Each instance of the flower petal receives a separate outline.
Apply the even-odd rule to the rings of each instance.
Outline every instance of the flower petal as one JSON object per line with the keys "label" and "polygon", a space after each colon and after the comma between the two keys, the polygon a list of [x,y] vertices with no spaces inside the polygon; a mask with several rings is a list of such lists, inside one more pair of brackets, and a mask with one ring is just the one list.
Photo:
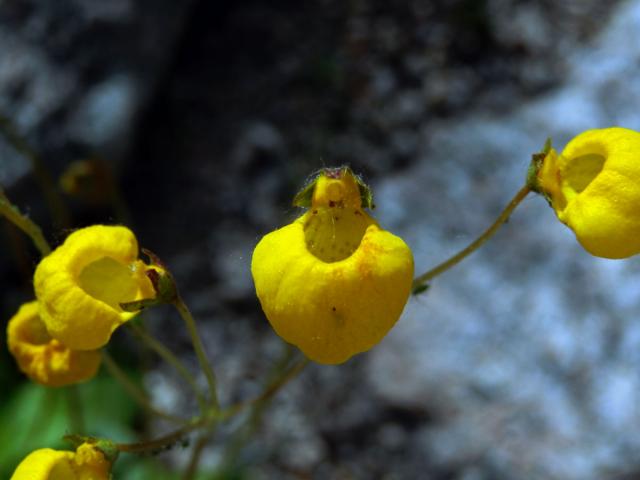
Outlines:
{"label": "flower petal", "polygon": [[70,235],[61,246],[40,262],[34,276],[34,288],[41,307],[40,314],[51,336],[73,349],[88,350],[99,348],[107,343],[113,331],[121,324],[133,317],[135,313],[124,312],[118,304],[152,296],[153,288],[143,272],[143,265],[138,259],[138,245],[134,234],[126,227],[97,225],[78,230]]}
{"label": "flower petal", "polygon": [[79,351],[71,350],[57,340],[51,338],[39,316],[39,309],[37,300],[22,305],[18,311],[9,321],[7,329],[7,335],[8,349],[16,360],[21,371],[34,381],[40,384],[53,387],[59,387],[85,381],[95,376],[101,361],[100,353],[94,350],[90,351]]}

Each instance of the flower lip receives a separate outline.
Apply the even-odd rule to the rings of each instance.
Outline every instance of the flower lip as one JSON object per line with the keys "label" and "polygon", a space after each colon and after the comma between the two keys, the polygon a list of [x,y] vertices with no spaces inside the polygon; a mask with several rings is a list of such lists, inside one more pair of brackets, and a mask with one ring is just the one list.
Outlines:
{"label": "flower lip", "polygon": [[607,258],[624,258],[640,253],[640,217],[637,210],[640,200],[640,133],[620,127],[587,130],[573,138],[559,155],[551,148],[537,170],[537,191],[544,194],[549,201],[559,220],[572,229],[581,245],[592,255]]}
{"label": "flower lip", "polygon": [[116,311],[123,311],[120,307],[120,303],[125,303],[134,300],[138,292],[138,285],[134,276],[136,269],[135,263],[126,265],[111,257],[105,256],[86,265],[79,273],[77,277],[78,284],[87,294],[100,301],[108,305]]}
{"label": "flower lip", "polygon": [[[73,457],[73,453],[66,451],[59,451],[48,448],[34,450],[26,457],[22,461],[18,466],[12,475],[11,480],[49,480],[56,469],[60,471],[60,465],[67,464]],[[67,477],[62,476],[53,478],[74,478],[71,476]]]}
{"label": "flower lip", "polygon": [[93,350],[107,343],[113,331],[121,324],[133,317],[135,313],[125,312],[120,308],[119,303],[154,297],[153,287],[145,274],[142,262],[138,260],[138,245],[135,236],[127,227],[95,225],[81,229],[71,234],[62,245],[39,263],[34,276],[34,288],[41,306],[40,313],[50,335],[71,348],[81,350]]}
{"label": "flower lip", "polygon": [[318,177],[315,182],[315,186],[311,199],[311,208],[301,219],[303,226],[306,247],[308,251],[318,259],[328,263],[344,260],[352,255],[359,247],[367,229],[371,224],[375,224],[374,220],[362,210],[362,195],[358,178],[347,168],[325,169]]}
{"label": "flower lip", "polygon": [[326,208],[320,207],[311,210],[301,218],[303,226],[305,241],[308,252],[324,262],[330,263],[343,260],[349,257],[359,248],[369,226],[375,224],[374,220],[364,212],[358,209],[348,208]]}
{"label": "flower lip", "polygon": [[22,460],[12,475],[11,480],[90,480],[108,480],[111,476],[111,464],[96,446],[85,442],[78,447],[76,452],[55,450],[48,448],[35,450]]}
{"label": "flower lip", "polygon": [[606,160],[604,156],[596,153],[589,154],[586,154],[576,158],[572,164],[572,168],[568,168],[565,172],[566,179],[574,190],[579,193],[583,191],[595,178],[602,170]]}
{"label": "flower lip", "polygon": [[413,257],[410,249],[401,239],[383,230],[363,209],[373,207],[371,191],[347,168],[325,170],[294,198],[294,205],[310,207],[305,213],[292,223],[263,237],[254,250],[251,267],[257,295],[267,318],[278,335],[301,349],[311,359],[322,364],[336,364],[344,362],[354,355],[370,349],[382,339],[399,318],[410,293],[413,275]]}
{"label": "flower lip", "polygon": [[563,180],[561,189],[564,196],[567,201],[571,201],[575,196],[583,192],[595,179],[603,169],[606,159],[602,154],[596,153],[587,153],[574,158],[569,161],[561,156],[560,160],[565,166],[561,175]]}
{"label": "flower lip", "polygon": [[21,371],[37,383],[52,387],[58,387],[82,382],[90,379],[95,375],[100,364],[101,358],[98,351],[77,351],[71,350],[49,335],[38,313],[38,302],[33,301],[23,305],[8,323],[7,334],[8,349],[14,357]]}

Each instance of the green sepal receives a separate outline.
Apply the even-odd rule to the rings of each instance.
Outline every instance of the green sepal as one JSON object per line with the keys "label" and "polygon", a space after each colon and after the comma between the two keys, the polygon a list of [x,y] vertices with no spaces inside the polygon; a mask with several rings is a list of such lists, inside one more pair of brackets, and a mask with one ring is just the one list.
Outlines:
{"label": "green sepal", "polygon": [[360,176],[352,173],[359,188],[362,206],[363,208],[367,208],[372,210],[375,209],[375,205],[373,201],[373,196],[371,188],[364,182]]}
{"label": "green sepal", "polygon": [[119,454],[119,451],[115,443],[110,440],[106,439],[98,439],[94,446],[102,452],[108,462],[109,462],[112,466],[117,459]]}
{"label": "green sepal", "polygon": [[120,303],[119,305],[122,310],[126,312],[138,312],[144,309],[158,305],[162,303],[158,298],[150,298],[148,299],[143,299],[135,301],[130,302]]}
{"label": "green sepal", "polygon": [[315,186],[320,175],[320,173],[314,175],[312,179],[306,183],[304,187],[295,195],[292,202],[293,206],[301,207],[310,209]]}
{"label": "green sepal", "polygon": [[373,195],[369,186],[364,182],[360,176],[355,174],[350,167],[346,166],[332,168],[325,168],[312,175],[310,179],[298,193],[293,197],[292,205],[305,208],[310,208],[311,206],[313,195],[318,178],[323,174],[331,178],[342,178],[346,175],[352,176],[358,186],[360,194],[362,206],[363,208],[374,209]]}
{"label": "green sepal", "polygon": [[119,304],[122,309],[127,312],[137,312],[147,308],[162,304],[172,304],[176,302],[178,298],[178,291],[177,286],[173,277],[159,257],[149,250],[143,248],[142,252],[149,257],[151,266],[156,266],[160,268],[160,271],[150,268],[145,271],[145,274],[151,283],[156,294],[155,298],[147,298]]}
{"label": "green sepal", "polygon": [[526,184],[533,192],[544,194],[539,186],[538,177],[538,173],[542,167],[546,157],[552,148],[552,140],[548,136],[541,151],[533,154],[530,164],[527,171],[526,180]]}
{"label": "green sepal", "polygon": [[84,443],[88,443],[100,451],[111,465],[118,459],[119,451],[115,443],[112,440],[74,434],[69,434],[62,437],[64,440],[68,442],[76,449]]}
{"label": "green sepal", "polygon": [[178,299],[178,291],[176,283],[173,276],[158,256],[151,251],[143,248],[142,252],[149,257],[152,266],[156,266],[160,268],[160,272],[153,269],[146,270],[146,274],[153,286],[156,293],[156,298],[162,303],[172,304]]}

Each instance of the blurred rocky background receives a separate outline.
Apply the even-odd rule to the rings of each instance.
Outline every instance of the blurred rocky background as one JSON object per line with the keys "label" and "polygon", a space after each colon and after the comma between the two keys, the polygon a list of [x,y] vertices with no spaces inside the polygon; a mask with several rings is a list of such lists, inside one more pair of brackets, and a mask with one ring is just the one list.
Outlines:
{"label": "blurred rocky background", "polygon": [[[317,168],[348,163],[373,184],[380,224],[405,238],[414,251],[419,273],[459,250],[489,225],[523,183],[530,155],[550,136],[558,148],[584,129],[618,125],[640,130],[640,2],[481,0],[402,1],[362,0],[267,1],[139,0],[0,0],[0,112],[26,140],[54,181],[79,159],[98,158],[118,182],[119,200],[113,203],[70,198],[72,222],[50,216],[51,204],[42,193],[43,174],[2,135],[0,139],[0,183],[12,200],[41,224],[54,243],[63,239],[67,228],[124,221],[135,230],[142,245],[158,253],[172,269],[198,321],[220,383],[224,403],[251,397],[282,348],[255,299],[249,269],[252,249],[260,236],[297,216],[289,201],[307,176]],[[234,461],[232,478],[532,480],[640,479],[640,265],[637,259],[610,261],[588,256],[541,198],[528,198],[486,248],[434,281],[427,293],[411,300],[397,326],[378,347],[337,367],[313,365],[276,397],[257,435]],[[23,238],[3,225],[0,240],[0,311],[7,320],[32,293],[28,278],[37,257]],[[158,405],[188,414],[194,406],[174,372],[152,357],[142,379]],[[0,375],[0,439],[7,440],[7,426],[26,384],[3,348]],[[160,308],[146,317],[151,329],[195,368],[186,333],[174,311]],[[213,472],[221,465],[225,428],[203,456],[202,472]],[[169,471],[185,464],[189,450],[178,449],[146,462],[165,464]],[[169,426],[137,420],[123,435],[160,434]],[[126,332],[118,332],[112,346],[137,361],[134,344]],[[16,460],[0,453],[0,471],[11,472]],[[146,478],[133,468],[118,472],[117,479]]]}

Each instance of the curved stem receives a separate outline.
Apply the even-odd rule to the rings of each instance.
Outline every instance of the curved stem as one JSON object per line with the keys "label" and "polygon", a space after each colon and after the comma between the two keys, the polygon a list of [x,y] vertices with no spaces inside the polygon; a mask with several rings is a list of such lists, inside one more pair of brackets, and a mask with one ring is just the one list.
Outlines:
{"label": "curved stem", "polygon": [[174,423],[184,423],[189,420],[161,411],[153,406],[144,391],[137,386],[126,374],[119,366],[107,351],[103,349],[102,358],[105,366],[109,372],[121,385],[134,400],[144,409],[149,413]]}
{"label": "curved stem", "polygon": [[285,385],[299,374],[310,362],[308,358],[302,358],[287,368],[295,351],[287,344],[285,351],[281,359],[273,368],[263,392],[251,401],[240,403],[225,410],[224,415],[231,416],[237,413],[247,406],[251,406],[251,410],[244,424],[240,426],[231,440],[227,443],[222,463],[223,469],[231,467],[235,462],[244,445],[248,442],[261,425],[263,416],[275,394]]}
{"label": "curved stem", "polygon": [[30,237],[36,247],[44,258],[46,256],[51,252],[51,248],[42,233],[42,231],[38,225],[29,218],[21,213],[16,206],[11,203],[1,188],[0,191],[0,213],[17,227]]}
{"label": "curved stem", "polygon": [[302,358],[288,369],[286,370],[266,387],[264,391],[254,398],[246,401],[237,403],[226,408],[222,413],[222,418],[228,418],[238,413],[246,407],[264,402],[270,399],[283,387],[290,381],[299,375],[310,362],[309,358]]}
{"label": "curved stem", "polygon": [[311,361],[307,358],[302,358],[287,370],[278,378],[269,385],[261,395],[251,401],[250,404],[256,404],[268,401],[286,385],[290,381],[297,377]]}
{"label": "curved stem", "polygon": [[191,480],[194,478],[205,447],[209,442],[215,431],[215,423],[205,432],[199,437],[192,451],[188,466],[183,475],[182,480]]}
{"label": "curved stem", "polygon": [[455,255],[423,274],[414,279],[412,289],[414,294],[419,293],[426,285],[428,281],[449,269],[482,246],[488,239],[492,237],[502,224],[508,220],[511,214],[527,195],[531,191],[530,187],[526,185],[519,190],[492,225],[488,228],[475,240],[465,248]]}
{"label": "curved stem", "polygon": [[179,295],[174,302],[174,306],[178,310],[188,329],[192,344],[201,368],[205,375],[209,388],[211,399],[211,404],[216,412],[219,408],[219,404],[217,395],[217,391],[215,375],[209,363],[200,337],[198,333],[195,321],[190,311]]}
{"label": "curved stem", "polygon": [[[167,449],[179,442],[183,441],[186,435],[198,429],[205,428],[194,448],[188,469],[185,473],[185,479],[195,473],[203,449],[215,431],[216,422],[226,417],[215,410],[201,416],[193,419],[180,428],[161,437],[148,441],[126,444],[113,444],[118,451],[136,454],[153,453]],[[235,441],[230,442],[227,458],[232,459],[237,451],[258,427],[263,413],[272,397],[287,383],[303,370],[310,360],[304,358],[289,367],[285,368],[291,359],[292,351],[290,347],[280,362],[277,363],[272,374],[274,380],[268,384],[263,393],[250,402],[239,404],[231,408],[235,414],[245,406],[252,405],[253,409],[246,423],[239,431]]]}
{"label": "curved stem", "polygon": [[142,328],[134,323],[128,321],[127,325],[132,332],[144,343],[152,350],[173,367],[189,385],[193,390],[201,412],[204,413],[206,409],[206,400],[195,379],[180,360],[166,347]]}
{"label": "curved stem", "polygon": [[31,163],[32,168],[38,182],[44,194],[48,206],[52,215],[56,227],[67,227],[70,223],[70,216],[62,197],[58,191],[53,179],[45,167],[39,155],[31,148],[26,140],[19,134],[9,118],[0,112],[0,131],[17,152],[27,158]]}

